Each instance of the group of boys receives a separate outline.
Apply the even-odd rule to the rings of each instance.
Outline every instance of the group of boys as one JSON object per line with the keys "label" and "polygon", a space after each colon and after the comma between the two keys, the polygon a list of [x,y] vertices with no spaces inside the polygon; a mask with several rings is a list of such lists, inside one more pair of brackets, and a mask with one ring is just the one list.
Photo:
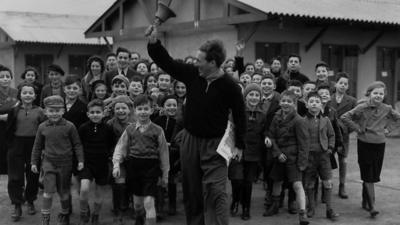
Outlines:
{"label": "group of boys", "polygon": [[[326,205],[326,217],[335,222],[339,215],[333,210],[331,198],[332,194],[332,170],[338,167],[334,154],[338,153],[340,182],[339,189],[339,196],[344,199],[348,198],[345,189],[346,163],[349,141],[349,129],[338,119],[344,113],[356,106],[356,99],[346,94],[349,87],[349,76],[345,73],[338,73],[336,83],[328,80],[328,65],[324,63],[318,63],[315,68],[317,80],[312,82],[305,76],[299,72],[300,57],[292,54],[288,59],[288,71],[286,75],[282,73],[278,78],[270,73],[255,72],[247,71],[239,75],[247,107],[257,104],[266,115],[265,130],[259,135],[265,138],[266,149],[261,159],[264,169],[264,182],[266,182],[265,216],[271,216],[277,213],[282,204],[284,193],[283,187],[287,186],[289,190],[288,204],[290,213],[298,212],[300,225],[304,225],[309,223],[308,219],[314,216],[319,181],[322,180],[322,200]],[[277,79],[285,79],[286,89],[281,93],[275,92]],[[246,220],[250,218],[247,207],[243,206],[242,219]],[[235,212],[237,205],[235,197],[231,206],[231,214]],[[262,74],[260,79],[251,76],[256,76]],[[242,76],[250,76],[249,78],[242,78]],[[294,66],[290,64],[298,64]]]}

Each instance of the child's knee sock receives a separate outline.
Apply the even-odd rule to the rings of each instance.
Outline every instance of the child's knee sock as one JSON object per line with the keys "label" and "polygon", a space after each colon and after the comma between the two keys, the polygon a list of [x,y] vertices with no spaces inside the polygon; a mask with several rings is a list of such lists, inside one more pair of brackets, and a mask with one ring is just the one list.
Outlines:
{"label": "child's knee sock", "polygon": [[332,209],[331,201],[332,189],[333,188],[324,188],[324,196],[326,204],[326,208],[327,210]]}
{"label": "child's knee sock", "polygon": [[52,197],[45,197],[43,196],[42,202],[42,206],[41,213],[44,214],[50,214],[50,212],[52,204]]}
{"label": "child's knee sock", "polygon": [[154,198],[150,196],[146,196],[144,200],[144,208],[146,212],[146,219],[150,219],[154,218],[155,220],[156,216],[156,213],[154,201]]}
{"label": "child's knee sock", "polygon": [[71,203],[68,197],[66,200],[60,200],[61,204],[61,214],[67,215],[68,214],[69,214],[70,207]]}
{"label": "child's knee sock", "polygon": [[86,199],[81,199],[80,202],[80,208],[81,214],[87,213],[89,211],[89,207],[88,200]]}

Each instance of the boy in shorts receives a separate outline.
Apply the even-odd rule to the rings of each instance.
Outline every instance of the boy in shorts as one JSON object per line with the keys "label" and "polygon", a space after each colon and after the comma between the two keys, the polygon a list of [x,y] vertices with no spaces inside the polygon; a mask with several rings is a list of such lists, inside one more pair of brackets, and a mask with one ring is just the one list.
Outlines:
{"label": "boy in shorts", "polygon": [[36,135],[31,158],[31,170],[35,173],[39,173],[38,165],[43,151],[42,169],[43,171],[43,184],[44,188],[42,208],[42,224],[47,225],[50,223],[50,214],[53,195],[58,192],[61,203],[61,212],[58,217],[58,225],[69,225],[69,198],[73,165],[72,160],[74,152],[78,162],[78,171],[82,170],[84,165],[84,157],[82,147],[78,133],[74,125],[62,117],[64,113],[64,101],[61,96],[55,95],[44,98],[43,102],[45,106],[45,113],[48,119],[40,124]]}
{"label": "boy in shorts", "polygon": [[156,214],[154,200],[156,194],[158,181],[160,174],[162,178],[161,181],[163,188],[168,184],[169,158],[168,148],[163,129],[150,121],[150,116],[153,112],[153,103],[151,97],[143,95],[137,97],[134,103],[136,122],[128,126],[119,140],[113,155],[113,176],[118,178],[120,174],[120,164],[125,160],[126,168],[126,173],[127,183],[129,191],[133,193],[134,197],[134,206],[136,214],[136,225],[155,225],[156,221]]}
{"label": "boy in shorts", "polygon": [[111,155],[112,149],[114,145],[114,134],[112,128],[103,121],[104,115],[104,102],[98,99],[95,99],[90,102],[87,107],[88,108],[87,115],[90,121],[83,124],[78,131],[82,143],[86,165],[79,175],[80,179],[80,224],[84,224],[88,223],[90,218],[89,197],[89,193],[91,181],[95,180],[94,195],[95,199],[94,200],[93,212],[91,216],[92,225],[97,225],[99,220],[99,214],[102,204],[103,198],[107,190],[106,186],[108,182],[108,159]]}

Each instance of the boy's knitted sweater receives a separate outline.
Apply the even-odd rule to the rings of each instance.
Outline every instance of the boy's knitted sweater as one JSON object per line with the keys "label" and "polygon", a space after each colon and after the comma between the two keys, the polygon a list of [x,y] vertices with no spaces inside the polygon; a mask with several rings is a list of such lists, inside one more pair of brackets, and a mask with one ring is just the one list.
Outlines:
{"label": "boy's knitted sweater", "polygon": [[137,122],[136,123],[129,125],[123,133],[116,146],[113,156],[113,163],[115,168],[117,166],[126,158],[159,159],[160,163],[160,169],[162,170],[163,174],[167,179],[169,168],[169,155],[168,148],[164,133],[162,128],[152,122],[148,124],[144,125]]}
{"label": "boy's knitted sweater", "polygon": [[40,124],[37,132],[32,152],[31,161],[31,165],[38,165],[39,163],[42,151],[43,149],[44,157],[48,160],[59,165],[72,165],[72,160],[73,152],[75,152],[78,162],[84,162],[84,158],[82,146],[77,130],[74,125],[70,122],[64,119],[60,119],[57,123],[52,123],[51,121],[47,120]]}

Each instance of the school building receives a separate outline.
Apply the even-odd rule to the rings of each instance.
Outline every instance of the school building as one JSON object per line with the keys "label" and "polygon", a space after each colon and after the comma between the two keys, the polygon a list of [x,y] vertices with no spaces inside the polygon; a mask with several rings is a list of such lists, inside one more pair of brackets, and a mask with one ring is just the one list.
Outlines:
{"label": "school building", "polygon": [[[351,74],[351,93],[361,98],[365,89],[369,83],[375,80],[381,80],[385,82],[388,88],[388,101],[394,104],[400,100],[400,33],[400,1],[394,0],[244,0],[162,0],[177,14],[177,18],[172,18],[167,21],[159,28],[161,40],[173,57],[180,58],[190,55],[195,55],[196,51],[200,44],[209,39],[216,38],[223,40],[228,52],[228,56],[233,57],[235,53],[235,43],[242,39],[247,43],[244,54],[245,62],[253,62],[257,58],[262,58],[267,62],[274,56],[282,56],[285,65],[289,53],[299,53],[302,58],[302,72],[314,79],[314,67],[320,60],[327,62],[331,67],[330,76],[342,70]],[[144,36],[144,31],[153,20],[157,7],[157,0],[118,0],[103,13],[85,32],[87,38],[113,37],[114,48],[121,46],[143,53],[146,58],[146,40]]]}
{"label": "school building", "polygon": [[96,38],[86,39],[83,33],[85,30],[96,18],[89,16],[65,15],[25,12],[8,12],[0,12],[0,64],[7,66],[12,70],[15,76],[14,82],[18,84],[21,80],[20,76],[27,66],[33,66],[40,72],[40,82],[46,82],[47,66],[53,63],[59,64],[63,68],[66,73],[75,74],[82,76],[86,74],[86,61],[92,54],[105,55],[109,50],[105,39]]}

